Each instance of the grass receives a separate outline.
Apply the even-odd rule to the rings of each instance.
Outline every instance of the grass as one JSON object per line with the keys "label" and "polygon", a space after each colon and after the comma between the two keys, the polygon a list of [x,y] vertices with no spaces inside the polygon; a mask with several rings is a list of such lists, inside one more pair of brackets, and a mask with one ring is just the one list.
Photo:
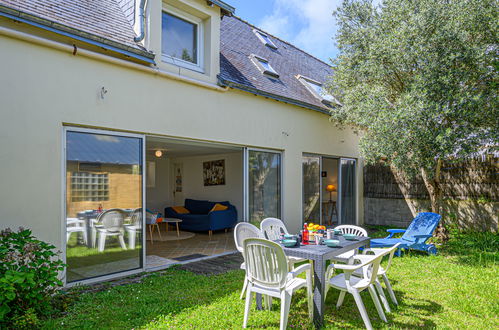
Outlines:
{"label": "grass", "polygon": [[[380,320],[367,292],[361,293],[374,328],[442,328],[461,329],[465,328],[486,329],[499,328],[499,266],[498,235],[490,233],[454,234],[448,243],[439,247],[439,255],[430,257],[417,252],[411,252],[400,258],[395,258],[389,275],[400,305],[387,315],[389,323],[385,323]],[[71,305],[64,316],[47,320],[42,327],[47,329],[62,328],[75,328],[88,329],[92,328],[159,329],[166,328],[181,329],[232,329],[242,327],[244,301],[239,299],[244,273],[239,270],[220,275],[208,276],[198,275],[173,267],[160,274],[156,273],[146,278],[140,283],[116,287],[101,292],[80,294],[77,289],[73,289],[73,296],[79,297]],[[338,296],[338,291],[330,290],[326,302],[325,328],[363,328],[363,323],[351,296],[347,296],[342,307],[338,311],[333,307]],[[302,289],[293,298],[288,326],[292,328],[308,329],[313,328],[306,315],[306,300]],[[255,311],[254,304],[249,320],[249,327],[256,328],[264,327],[276,329],[279,325],[279,300],[274,300],[273,309],[269,311]],[[382,231],[377,231],[372,236],[383,235]]]}

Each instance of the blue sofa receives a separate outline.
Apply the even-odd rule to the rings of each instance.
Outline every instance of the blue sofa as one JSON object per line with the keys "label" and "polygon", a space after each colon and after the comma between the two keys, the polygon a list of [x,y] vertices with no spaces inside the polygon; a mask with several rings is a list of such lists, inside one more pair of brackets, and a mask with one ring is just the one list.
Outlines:
{"label": "blue sofa", "polygon": [[[181,219],[180,228],[189,231],[208,231],[211,236],[213,230],[218,230],[232,228],[237,224],[237,211],[235,207],[227,201],[221,202],[214,202],[203,200],[186,199],[184,207],[191,213],[185,214],[179,214],[171,207],[165,208],[165,217]],[[210,212],[210,211],[216,203],[224,205],[228,207],[228,210]]]}

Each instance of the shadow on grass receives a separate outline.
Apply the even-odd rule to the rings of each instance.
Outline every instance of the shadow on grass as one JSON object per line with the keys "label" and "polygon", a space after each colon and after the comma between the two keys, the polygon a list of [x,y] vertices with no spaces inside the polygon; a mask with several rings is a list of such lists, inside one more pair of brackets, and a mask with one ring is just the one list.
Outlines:
{"label": "shadow on grass", "polygon": [[[413,328],[417,327],[436,328],[436,323],[430,318],[435,315],[443,311],[443,307],[439,304],[433,301],[425,299],[407,299],[404,292],[396,290],[395,292],[399,305],[397,306],[390,301],[391,313],[385,313],[388,323],[383,322],[379,316],[370,295],[366,290],[361,293],[361,296],[372,324],[374,328],[380,328],[387,325],[399,328]],[[339,290],[332,290],[326,300],[325,328],[341,328],[345,327],[364,328],[365,326],[358,309],[352,296],[347,294],[342,306],[336,310],[336,305],[339,295]],[[388,299],[390,299],[386,290],[385,291]],[[397,281],[392,281],[393,285]]]}
{"label": "shadow on grass", "polygon": [[71,305],[64,316],[46,321],[43,328],[47,329],[62,328],[126,328],[157,327],[169,327],[168,322],[177,315],[189,310],[199,308],[204,309],[215,301],[231,295],[238,295],[242,287],[244,272],[240,271],[211,276],[197,275],[191,272],[182,270],[174,266],[162,272],[155,273],[145,278],[141,282],[110,288],[97,293],[91,292],[78,295],[78,300]]}

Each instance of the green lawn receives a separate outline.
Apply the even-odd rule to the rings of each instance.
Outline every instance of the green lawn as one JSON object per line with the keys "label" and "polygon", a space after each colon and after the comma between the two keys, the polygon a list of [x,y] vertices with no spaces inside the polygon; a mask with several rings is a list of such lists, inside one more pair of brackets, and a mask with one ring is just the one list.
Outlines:
{"label": "green lawn", "polygon": [[[410,253],[401,258],[395,258],[389,275],[400,305],[387,315],[388,323],[381,322],[367,292],[361,293],[374,328],[460,328],[488,329],[499,328],[499,240],[497,234],[455,234],[445,246],[439,246],[439,256],[431,257],[417,253]],[[69,307],[65,316],[44,321],[44,328],[50,329],[61,328],[151,328],[233,329],[242,327],[244,301],[239,299],[243,278],[243,271],[235,271],[220,275],[208,276],[198,275],[173,267],[160,274],[153,274],[141,283],[111,288],[102,292],[81,294],[76,291],[72,296],[78,297]],[[347,295],[343,305],[338,311],[333,307],[339,294],[333,289],[328,292],[325,325],[327,329],[340,328],[363,328],[363,324],[352,297]],[[306,314],[306,301],[303,291],[293,297],[288,327],[310,329],[311,325]],[[263,327],[274,328],[279,327],[279,300],[274,300],[273,311],[255,311],[254,306],[247,325],[251,328]]]}

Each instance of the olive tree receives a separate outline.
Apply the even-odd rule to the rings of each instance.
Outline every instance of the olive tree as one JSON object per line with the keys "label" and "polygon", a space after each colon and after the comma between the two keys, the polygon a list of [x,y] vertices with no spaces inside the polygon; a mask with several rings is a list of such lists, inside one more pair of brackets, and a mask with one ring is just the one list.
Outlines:
{"label": "olive tree", "polygon": [[345,0],[334,14],[338,24],[337,44],[340,51],[339,55],[333,62],[334,75],[328,84],[329,91],[337,97],[341,105],[332,110],[332,119],[340,125],[355,126],[361,136],[360,149],[368,164],[384,159],[394,168],[409,175],[421,174],[430,197],[432,210],[440,213],[442,194],[439,177],[442,160],[454,158],[466,157],[486,146],[496,148],[499,144],[499,118],[497,94],[499,53],[498,40],[498,1],[491,0],[385,0],[377,6],[368,0]]}

